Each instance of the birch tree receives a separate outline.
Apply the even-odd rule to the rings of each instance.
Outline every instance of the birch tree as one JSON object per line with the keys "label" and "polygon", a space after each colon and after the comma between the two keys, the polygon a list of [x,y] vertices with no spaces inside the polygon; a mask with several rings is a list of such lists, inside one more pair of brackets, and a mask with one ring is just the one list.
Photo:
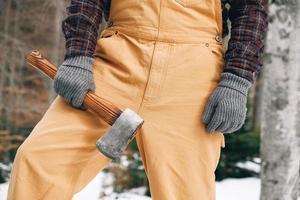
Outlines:
{"label": "birch tree", "polygon": [[261,178],[261,200],[298,200],[300,195],[299,191],[300,138],[300,4],[299,0],[285,0],[279,1],[274,0],[270,5],[269,10],[270,21],[265,52],[264,66],[262,72],[263,80],[262,95],[261,152],[262,161]]}

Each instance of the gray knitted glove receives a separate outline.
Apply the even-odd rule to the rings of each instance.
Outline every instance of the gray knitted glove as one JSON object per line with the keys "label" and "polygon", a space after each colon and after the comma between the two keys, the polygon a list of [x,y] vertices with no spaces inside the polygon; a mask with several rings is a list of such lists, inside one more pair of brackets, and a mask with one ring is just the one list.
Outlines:
{"label": "gray knitted glove", "polygon": [[90,90],[95,92],[95,87],[92,68],[94,60],[93,58],[85,56],[77,56],[71,57],[66,59],[58,68],[58,70],[54,78],[54,89],[56,93],[63,97],[66,102],[70,103],[72,107],[83,109],[81,110],[86,110],[87,108],[83,103],[84,95]]}
{"label": "gray knitted glove", "polygon": [[247,110],[247,99],[248,91],[252,84],[251,82],[243,78],[238,76],[231,73],[227,73],[223,72],[221,75],[221,79],[218,85],[213,92],[209,98],[203,114],[203,120],[207,128],[208,132],[219,131],[225,133],[231,133],[240,129],[243,125],[245,121]]}

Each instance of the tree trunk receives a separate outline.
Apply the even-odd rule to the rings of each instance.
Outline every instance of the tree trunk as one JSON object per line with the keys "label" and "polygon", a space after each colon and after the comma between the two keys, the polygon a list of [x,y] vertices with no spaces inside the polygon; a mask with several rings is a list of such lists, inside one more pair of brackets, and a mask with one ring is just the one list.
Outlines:
{"label": "tree trunk", "polygon": [[[64,13],[66,8],[67,3],[66,1],[58,0],[54,0],[56,1],[51,1],[53,5],[54,8],[55,6],[55,13],[53,27],[54,31],[53,32],[53,49],[50,55],[51,62],[55,63],[57,66],[61,64],[64,53],[64,42],[61,28],[61,24],[64,17]],[[54,81],[47,79],[49,78],[45,77],[45,81],[47,84],[48,89],[49,93],[49,104],[53,100],[56,95],[53,88],[52,83]]]}
{"label": "tree trunk", "polygon": [[34,125],[39,120],[41,116],[55,96],[53,89],[51,80],[26,64],[26,56],[31,50],[38,49],[53,62],[58,65],[62,62],[64,48],[64,43],[61,28],[61,23],[68,0],[46,0],[41,2],[40,0],[33,0],[15,1],[9,0],[1,1],[0,5],[3,9],[0,12],[0,27],[4,27],[0,31],[0,128],[15,132],[20,128],[26,128]]}
{"label": "tree trunk", "polygon": [[262,98],[261,149],[262,164],[261,175],[261,200],[297,200],[299,196],[300,142],[300,72],[300,9],[298,0],[293,0],[289,1],[276,1],[270,5],[269,11],[270,17],[269,30],[267,36],[266,53],[266,57],[264,61],[263,74]]}

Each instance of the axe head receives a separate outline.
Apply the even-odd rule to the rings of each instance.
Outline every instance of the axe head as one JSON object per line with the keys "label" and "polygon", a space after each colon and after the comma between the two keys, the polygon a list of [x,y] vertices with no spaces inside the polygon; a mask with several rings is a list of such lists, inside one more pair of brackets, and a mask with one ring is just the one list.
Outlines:
{"label": "axe head", "polygon": [[119,159],[119,157],[123,154],[131,140],[132,140],[137,132],[137,130],[141,127],[144,122],[144,120],[135,112],[128,108],[126,108],[120,115],[116,120],[114,123],[108,130],[101,138],[97,140],[96,145],[97,149],[106,156],[112,159]]}

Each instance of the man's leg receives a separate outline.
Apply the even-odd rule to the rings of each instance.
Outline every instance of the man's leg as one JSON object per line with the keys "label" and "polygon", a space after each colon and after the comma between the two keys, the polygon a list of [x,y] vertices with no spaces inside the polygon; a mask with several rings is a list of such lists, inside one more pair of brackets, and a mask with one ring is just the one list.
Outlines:
{"label": "man's leg", "polygon": [[[25,199],[36,200],[40,199],[47,200],[68,200],[72,198],[73,194],[79,191],[102,169],[108,164],[110,160],[99,152],[96,148],[95,144],[97,139],[106,132],[109,126],[94,113],[73,108],[65,102],[61,97],[57,97],[30,135],[18,149],[14,162],[10,182],[8,194],[8,200],[14,200]],[[100,96],[112,102],[122,110],[127,107],[137,112],[142,98],[147,76],[147,72],[141,64],[148,65],[153,47],[153,42],[149,41],[149,45],[145,45],[139,42],[135,39],[119,33],[120,34],[98,39],[97,48],[95,53],[94,76],[96,87],[96,93]],[[110,33],[104,31],[103,34]]]}
{"label": "man's leg", "polygon": [[34,200],[41,199],[71,199],[74,191],[78,191],[94,177],[100,169],[104,168],[110,160],[106,157],[98,152],[95,147],[95,141],[104,133],[108,126],[94,114],[75,109],[66,104],[61,97],[57,97],[51,105],[41,120],[36,126],[30,135],[18,149],[13,165],[8,194],[8,200],[30,199]]}
{"label": "man's leg", "polygon": [[207,47],[205,43],[201,44],[182,44],[158,43],[156,51],[154,53],[151,70],[152,77],[150,76],[140,112],[145,121],[140,133],[136,137],[137,142],[148,177],[151,192],[153,200],[215,200],[215,172],[221,153],[221,147],[224,146],[224,135],[220,132],[208,133],[201,119],[204,108],[209,96],[217,85],[222,69],[223,63],[221,55],[221,46]]}

